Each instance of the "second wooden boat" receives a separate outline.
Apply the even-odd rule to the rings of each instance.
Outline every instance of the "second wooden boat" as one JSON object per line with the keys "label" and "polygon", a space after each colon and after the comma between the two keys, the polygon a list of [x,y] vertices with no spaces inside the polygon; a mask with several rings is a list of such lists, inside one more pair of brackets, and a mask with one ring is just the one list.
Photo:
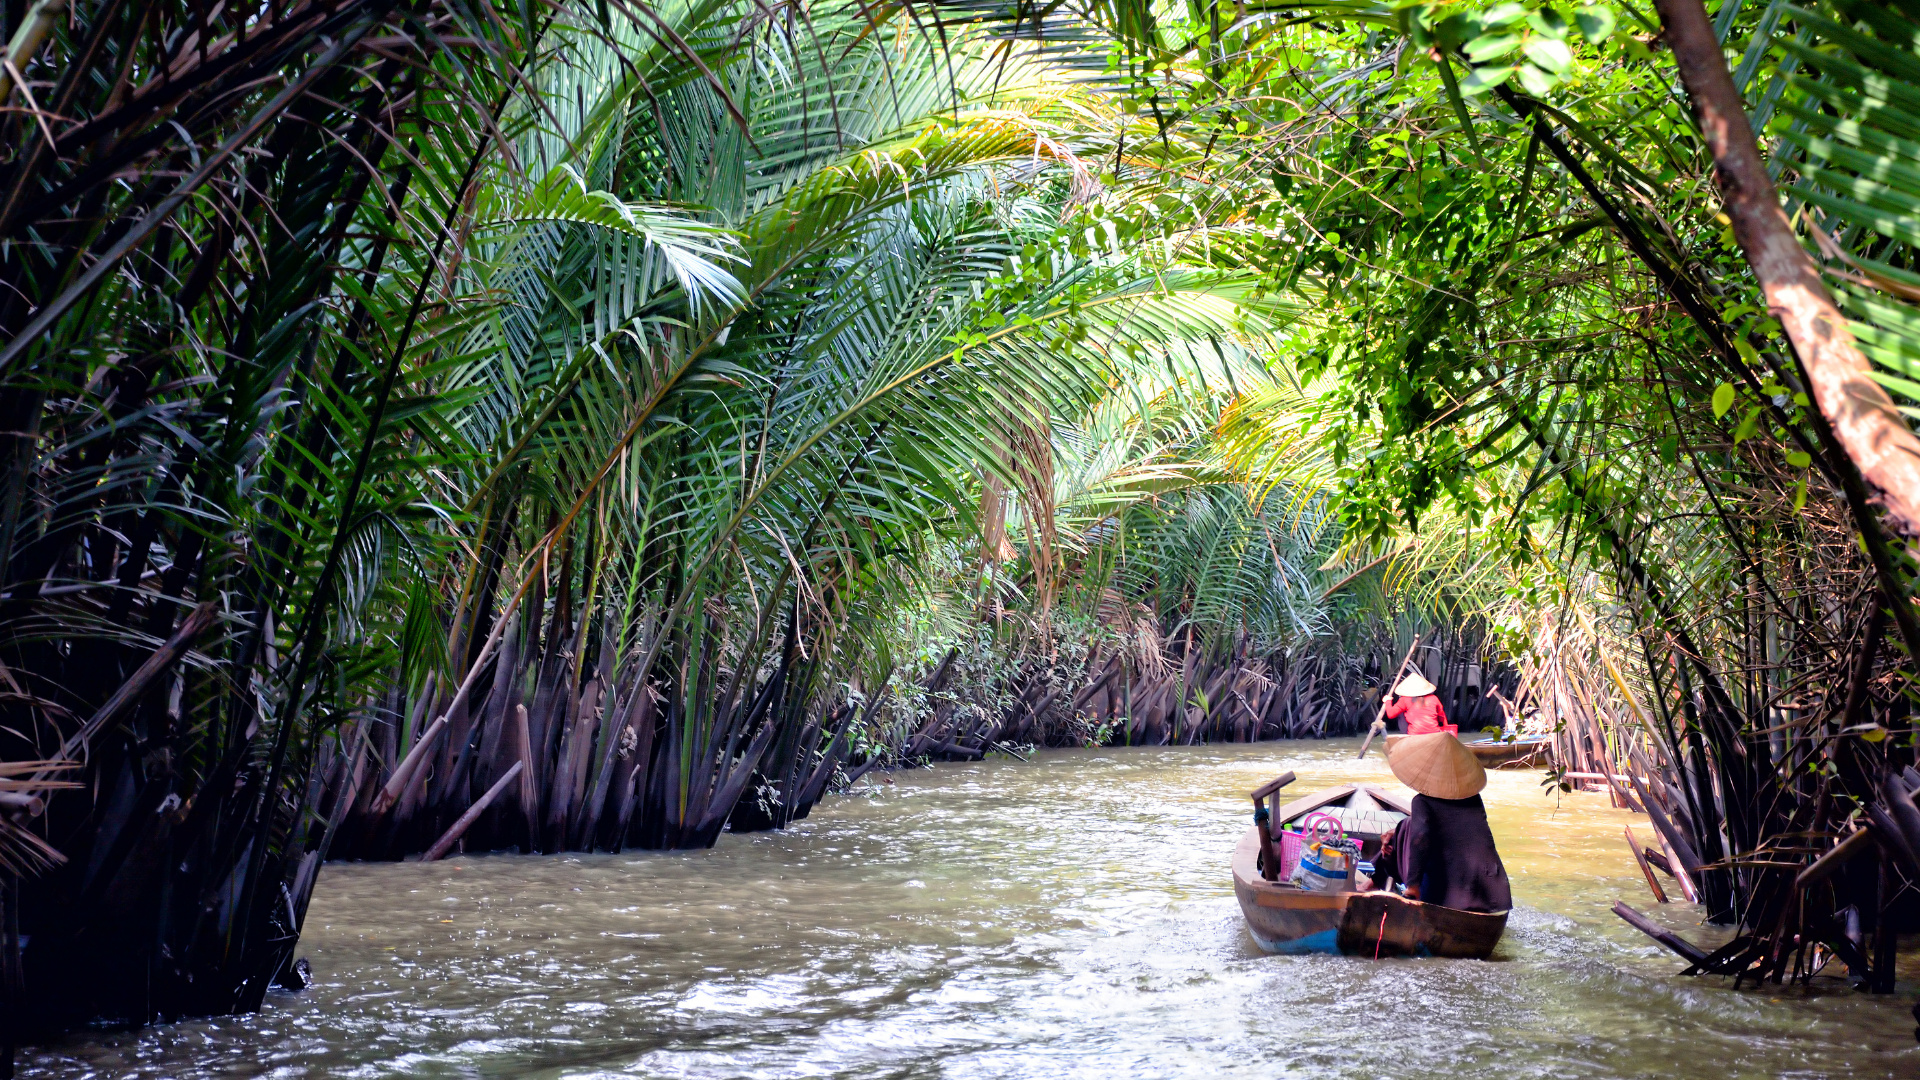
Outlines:
{"label": "second wooden boat", "polygon": [[[1463,739],[1462,744],[1472,752],[1485,769],[1512,769],[1543,768],[1551,763],[1552,741],[1551,736],[1528,736],[1511,741],[1491,737],[1470,741]],[[1403,734],[1388,734],[1385,741],[1385,749],[1389,758],[1396,744],[1410,736]]]}

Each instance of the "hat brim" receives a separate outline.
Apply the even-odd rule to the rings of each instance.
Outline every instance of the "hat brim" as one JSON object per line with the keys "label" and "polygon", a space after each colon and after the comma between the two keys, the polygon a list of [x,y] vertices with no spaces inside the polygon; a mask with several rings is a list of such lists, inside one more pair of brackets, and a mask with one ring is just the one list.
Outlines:
{"label": "hat brim", "polygon": [[1432,694],[1436,692],[1436,687],[1421,674],[1411,674],[1400,680],[1395,689],[1396,694],[1403,697],[1418,697]]}
{"label": "hat brim", "polygon": [[1421,794],[1440,799],[1463,799],[1478,794],[1487,785],[1486,771],[1473,753],[1451,733],[1440,732],[1405,737],[1388,754],[1388,766],[1398,779]]}

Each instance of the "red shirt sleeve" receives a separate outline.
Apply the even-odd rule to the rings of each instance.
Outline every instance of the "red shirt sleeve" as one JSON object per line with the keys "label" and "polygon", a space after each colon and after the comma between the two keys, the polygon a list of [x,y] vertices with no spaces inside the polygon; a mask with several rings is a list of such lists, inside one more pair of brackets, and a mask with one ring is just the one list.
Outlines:
{"label": "red shirt sleeve", "polygon": [[1384,714],[1385,718],[1397,719],[1406,713],[1409,707],[1409,698],[1399,698],[1387,704]]}

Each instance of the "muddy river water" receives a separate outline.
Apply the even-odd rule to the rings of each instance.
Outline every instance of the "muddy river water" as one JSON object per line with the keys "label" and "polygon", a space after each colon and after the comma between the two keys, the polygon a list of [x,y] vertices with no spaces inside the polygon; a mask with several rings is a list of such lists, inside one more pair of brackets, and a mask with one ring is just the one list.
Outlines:
{"label": "muddy river water", "polygon": [[[724,837],[711,852],[559,857],[461,857],[434,864],[335,864],[324,870],[301,944],[318,980],[305,994],[274,994],[261,1014],[130,1032],[86,1032],[24,1054],[25,1077],[814,1077],[910,1078],[1731,1077],[1920,1077],[1908,976],[1892,998],[1855,993],[1841,980],[1733,993],[1725,981],[1678,978],[1679,962],[1609,914],[1614,899],[1653,908],[1620,829],[1641,820],[1596,795],[1542,796],[1537,773],[1494,773],[1486,797],[1518,905],[1492,962],[1261,956],[1246,937],[1232,892],[1227,856],[1250,817],[1244,793],[1287,767],[1300,773],[1290,795],[1357,778],[1393,783],[1379,755],[1355,762],[1356,741],[1064,752],[906,773],[829,801],[787,833]],[[1677,902],[1656,917],[1704,945],[1723,939]]]}

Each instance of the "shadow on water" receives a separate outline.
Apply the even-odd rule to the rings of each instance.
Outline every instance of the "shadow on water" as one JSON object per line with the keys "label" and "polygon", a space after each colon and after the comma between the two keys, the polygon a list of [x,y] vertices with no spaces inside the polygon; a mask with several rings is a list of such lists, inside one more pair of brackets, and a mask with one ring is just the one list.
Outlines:
{"label": "shadow on water", "polygon": [[[26,1075],[60,1077],[1156,1077],[1828,1077],[1920,1075],[1910,1016],[1911,980],[1892,998],[1855,994],[1844,984],[1729,993],[1723,980],[1680,979],[1673,959],[1609,914],[1615,898],[1651,908],[1619,829],[1639,819],[1595,795],[1541,796],[1538,773],[1494,773],[1487,800],[1519,905],[1494,962],[1260,956],[1243,933],[1226,859],[1248,816],[1244,793],[1283,768],[1297,769],[1299,793],[1355,777],[1391,782],[1380,757],[1353,761],[1357,740],[1208,747],[1044,752],[1031,763],[998,760],[910,773],[833,800],[786,834],[723,835],[714,851],[616,856],[463,857],[436,864],[341,864],[326,868],[301,942],[319,981],[304,995],[275,995],[261,1014],[120,1033],[93,1032],[27,1052]],[[1693,907],[1673,905],[1655,916],[1699,942],[1718,943]]]}

